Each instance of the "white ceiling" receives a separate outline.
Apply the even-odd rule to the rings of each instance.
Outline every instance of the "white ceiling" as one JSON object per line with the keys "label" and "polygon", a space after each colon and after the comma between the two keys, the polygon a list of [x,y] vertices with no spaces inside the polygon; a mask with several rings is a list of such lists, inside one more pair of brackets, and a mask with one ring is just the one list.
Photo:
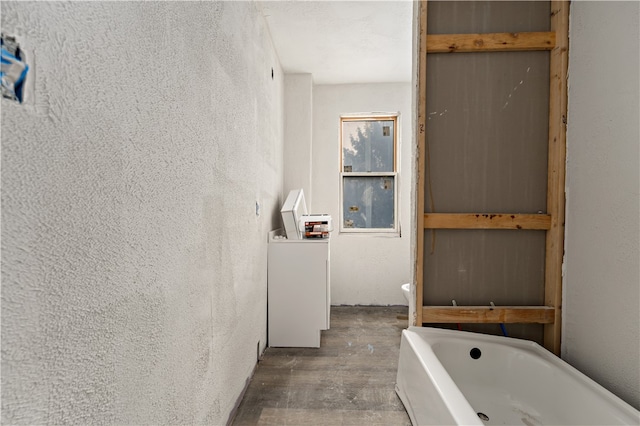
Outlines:
{"label": "white ceiling", "polygon": [[285,73],[311,73],[315,84],[331,84],[389,82],[411,82],[412,24],[413,5],[411,0],[381,1],[290,0],[286,1],[260,1],[273,41]]}

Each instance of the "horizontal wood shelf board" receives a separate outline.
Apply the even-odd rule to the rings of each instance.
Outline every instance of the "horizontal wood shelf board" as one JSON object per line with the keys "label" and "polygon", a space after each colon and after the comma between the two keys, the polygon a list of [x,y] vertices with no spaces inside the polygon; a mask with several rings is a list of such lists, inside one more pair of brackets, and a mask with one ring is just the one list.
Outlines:
{"label": "horizontal wood shelf board", "polygon": [[550,324],[555,322],[555,308],[547,306],[498,306],[494,307],[484,306],[423,306],[422,311],[422,319],[423,323],[527,323]]}
{"label": "horizontal wood shelf board", "polygon": [[493,214],[481,213],[426,213],[424,216],[424,229],[498,229],[549,230],[551,227],[551,216],[546,214],[520,214],[498,213]]}
{"label": "horizontal wood shelf board", "polygon": [[556,36],[555,32],[524,32],[522,33],[497,33],[475,34],[435,34],[427,35],[427,53],[479,52],[496,51],[521,51],[552,50],[556,44]]}

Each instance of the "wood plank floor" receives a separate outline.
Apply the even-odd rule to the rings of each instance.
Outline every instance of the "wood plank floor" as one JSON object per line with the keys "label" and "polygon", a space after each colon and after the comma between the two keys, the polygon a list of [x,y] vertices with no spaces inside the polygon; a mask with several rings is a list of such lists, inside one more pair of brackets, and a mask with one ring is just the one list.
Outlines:
{"label": "wood plank floor", "polygon": [[258,366],[232,424],[237,425],[411,425],[410,421],[402,404],[395,392],[395,385],[401,333],[408,321],[396,319],[398,315],[407,315],[407,307],[331,307],[331,329],[322,332],[320,348],[268,348]]}

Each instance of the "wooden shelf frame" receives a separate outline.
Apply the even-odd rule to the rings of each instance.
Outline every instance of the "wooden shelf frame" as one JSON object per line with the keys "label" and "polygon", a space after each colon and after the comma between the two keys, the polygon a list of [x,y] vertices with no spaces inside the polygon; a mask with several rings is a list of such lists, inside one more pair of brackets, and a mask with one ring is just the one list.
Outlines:
{"label": "wooden shelf frame", "polygon": [[[567,93],[569,1],[551,1],[550,32],[518,33],[460,34],[427,35],[427,1],[420,1],[418,7],[418,54],[416,96],[417,101],[416,122],[417,163],[416,208],[416,246],[415,255],[416,311],[412,320],[413,324],[421,326],[425,323],[535,323],[544,324],[544,347],[559,356],[561,341],[562,296],[562,266],[564,251],[564,229]],[[479,52],[525,51],[542,50],[550,51],[549,125],[547,193],[547,214],[476,213],[425,213],[425,187],[426,165],[429,154],[429,148],[426,142],[426,127],[427,117],[426,104],[427,82],[426,63],[428,54]],[[545,261],[544,306],[471,307],[435,306],[423,306],[424,282],[424,229],[531,229],[545,232]]]}

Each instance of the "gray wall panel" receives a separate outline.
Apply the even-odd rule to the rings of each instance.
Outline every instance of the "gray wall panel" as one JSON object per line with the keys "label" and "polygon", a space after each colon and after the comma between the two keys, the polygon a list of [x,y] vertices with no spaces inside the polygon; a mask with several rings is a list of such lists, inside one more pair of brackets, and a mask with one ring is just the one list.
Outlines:
{"label": "gray wall panel", "polygon": [[433,212],[532,213],[546,210],[549,81],[549,52],[492,52],[494,53],[430,54],[427,60],[427,141],[429,148],[429,157],[425,201],[426,212],[432,211],[429,190],[433,190]]}
{"label": "gray wall panel", "polygon": [[435,244],[432,251],[432,230],[425,230],[424,278],[425,288],[423,299],[425,305],[450,305],[453,298],[461,305],[488,305],[492,301],[497,305],[544,305],[544,281],[545,233],[540,231],[484,230],[435,230]]}
{"label": "gray wall panel", "polygon": [[550,23],[550,3],[542,1],[430,1],[428,5],[427,26],[429,34],[483,33],[502,32],[528,32],[549,31]]}

